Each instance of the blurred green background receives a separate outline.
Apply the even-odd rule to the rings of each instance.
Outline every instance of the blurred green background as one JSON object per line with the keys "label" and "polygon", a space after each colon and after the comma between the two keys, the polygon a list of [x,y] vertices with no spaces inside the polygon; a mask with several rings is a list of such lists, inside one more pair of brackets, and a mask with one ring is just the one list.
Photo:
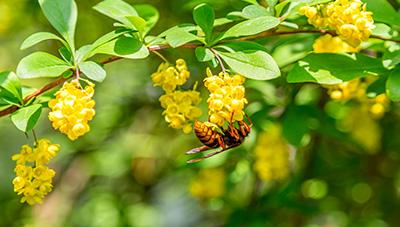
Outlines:
{"label": "blurred green background", "polygon": [[[247,81],[246,86],[249,103],[247,110],[254,123],[253,131],[241,147],[194,165],[187,165],[185,151],[200,145],[194,134],[185,135],[180,131],[169,128],[163,117],[158,98],[162,93],[161,89],[152,86],[150,76],[162,61],[152,54],[148,59],[119,61],[106,66],[108,76],[105,82],[96,86],[96,115],[88,134],[74,142],[54,130],[44,113],[37,127],[37,134],[61,145],[61,151],[51,165],[57,171],[53,192],[49,194],[43,204],[32,207],[19,203],[19,197],[13,192],[14,164],[10,157],[19,151],[21,145],[33,141],[13,127],[8,116],[0,119],[0,208],[0,226],[226,226],[400,226],[400,114],[398,105],[392,104],[389,112],[382,119],[375,119],[359,109],[362,104],[355,102],[340,103],[329,101],[326,90],[316,85],[288,85],[283,78],[268,82]],[[38,31],[53,31],[44,17],[36,0],[0,0],[0,71],[14,70],[19,60],[27,54],[39,49],[57,54],[58,43],[50,41],[21,52],[18,45],[29,35]],[[191,9],[200,2],[208,2],[214,6],[219,18],[231,11],[240,9],[246,4],[238,0],[190,0],[126,1],[132,3],[150,3],[160,11],[161,20],[153,31],[155,35],[177,23],[192,22]],[[111,30],[113,21],[90,9],[99,1],[77,0],[79,15],[77,33],[77,46],[85,45]],[[285,71],[286,66],[311,50],[315,35],[298,35],[293,37],[277,37],[261,40]],[[203,79],[206,66],[195,61],[192,50],[177,49],[161,51],[172,62],[178,58],[185,58],[191,72],[190,84]],[[47,82],[43,80],[24,81],[26,86],[39,87]],[[205,114],[207,94],[200,84],[203,100],[202,109]],[[208,117],[203,113],[202,121]]]}

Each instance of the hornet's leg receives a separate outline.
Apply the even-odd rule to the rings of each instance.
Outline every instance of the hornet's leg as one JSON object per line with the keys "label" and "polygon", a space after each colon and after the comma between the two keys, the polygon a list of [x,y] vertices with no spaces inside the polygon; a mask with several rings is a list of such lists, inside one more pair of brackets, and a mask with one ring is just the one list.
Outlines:
{"label": "hornet's leg", "polygon": [[194,148],[186,152],[186,154],[193,154],[205,151],[212,149],[214,149],[207,146],[202,146],[200,147]]}
{"label": "hornet's leg", "polygon": [[233,145],[225,149],[208,154],[200,158],[192,159],[193,160],[188,160],[187,163],[195,163],[211,157],[226,151],[231,149],[232,148],[239,146],[241,144],[237,144]]}
{"label": "hornet's leg", "polygon": [[218,135],[217,140],[219,145],[222,149],[226,149],[224,148],[226,147],[222,136],[220,135]]}
{"label": "hornet's leg", "polygon": [[222,149],[222,150],[211,153],[200,158],[192,159],[193,160],[188,160],[187,163],[195,163],[201,161],[205,159],[213,156],[223,152],[227,150],[228,149]]}
{"label": "hornet's leg", "polygon": [[245,121],[241,121],[240,123],[239,121],[239,129],[242,135],[245,137],[251,132],[251,128]]}
{"label": "hornet's leg", "polygon": [[240,139],[239,134],[237,130],[233,125],[233,122],[234,110],[231,115],[230,121],[229,124],[229,129],[230,129],[229,131],[230,135],[236,139],[237,140],[239,140]]}
{"label": "hornet's leg", "polygon": [[246,124],[251,128],[253,125],[253,123],[249,116],[246,114],[245,113],[246,118],[249,122],[249,124]]}

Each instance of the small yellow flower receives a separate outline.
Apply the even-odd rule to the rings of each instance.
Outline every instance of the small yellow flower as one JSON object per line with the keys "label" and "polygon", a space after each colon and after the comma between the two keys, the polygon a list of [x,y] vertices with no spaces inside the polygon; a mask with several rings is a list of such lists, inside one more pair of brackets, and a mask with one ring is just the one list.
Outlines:
{"label": "small yellow flower", "polygon": [[369,111],[373,118],[377,119],[382,118],[387,111],[388,111],[390,103],[390,101],[387,97],[386,94],[381,94],[377,96],[374,99],[370,100],[370,104]]}
{"label": "small yellow flower", "polygon": [[280,125],[270,125],[267,131],[262,133],[259,138],[257,145],[254,151],[256,158],[254,165],[254,170],[258,175],[260,179],[265,180],[280,180],[286,178],[289,174],[289,146],[287,142],[282,138],[281,129]]}
{"label": "small yellow flower", "polygon": [[186,91],[180,91],[178,90],[162,95],[159,100],[162,107],[166,110],[162,113],[165,117],[166,122],[168,122],[170,127],[178,129],[182,129],[184,133],[189,134],[192,130],[192,125],[188,122],[197,118],[202,114],[201,110],[197,106],[200,102],[200,93],[196,91],[192,90]]}
{"label": "small yellow flower", "polygon": [[171,66],[167,63],[163,63],[159,66],[158,71],[151,75],[154,86],[161,86],[166,93],[159,98],[162,108],[164,108],[163,115],[165,115],[165,121],[168,122],[170,127],[178,129],[182,129],[184,133],[189,134],[192,130],[192,125],[190,122],[197,118],[201,115],[201,111],[197,106],[201,101],[199,92],[195,91],[195,89],[186,91],[180,90],[176,90],[178,86],[182,85],[187,82],[187,81],[190,76],[186,63],[183,59],[177,59],[175,67]]}
{"label": "small yellow flower", "polygon": [[12,158],[17,164],[14,170],[16,176],[13,181],[14,190],[18,195],[22,195],[21,202],[26,202],[31,205],[42,202],[42,200],[52,189],[52,180],[55,175],[55,171],[46,166],[53,157],[55,157],[59,150],[59,145],[55,144],[51,144],[49,140],[42,139],[37,142],[36,146],[32,148],[28,145],[23,145],[19,154],[14,155]]}
{"label": "small yellow flower", "polygon": [[153,73],[151,77],[153,82],[154,86],[158,86],[162,87],[165,92],[168,93],[173,91],[177,88],[176,87],[184,84],[190,76],[190,72],[188,70],[186,63],[183,59],[179,59],[176,61],[176,65],[175,67],[171,66],[167,63],[161,63],[157,71],[158,72]]}
{"label": "small yellow flower", "polygon": [[327,35],[322,36],[315,40],[313,46],[314,52],[319,53],[354,53],[359,51],[360,50],[349,45],[338,37],[333,37],[329,34],[325,34]]}
{"label": "small yellow flower", "polygon": [[56,94],[56,98],[49,102],[49,106],[52,110],[49,114],[49,118],[54,128],[59,130],[63,133],[67,135],[69,139],[74,140],[87,133],[90,129],[88,122],[93,119],[95,112],[94,107],[96,102],[92,99],[94,92],[94,84],[91,83],[83,90],[77,79],[70,82],[66,82],[60,90]]}
{"label": "small yellow flower", "polygon": [[339,122],[341,130],[348,132],[352,139],[363,148],[367,152],[372,154],[380,151],[381,146],[382,130],[379,124],[374,117],[369,110],[370,107],[368,102],[365,102],[356,107],[352,109],[347,114],[344,119]]}
{"label": "small yellow flower", "polygon": [[224,170],[216,168],[210,169],[202,169],[194,180],[190,183],[189,188],[189,192],[195,197],[201,199],[207,199],[219,197],[223,195],[226,191],[225,186],[225,174]]}
{"label": "small yellow flower", "polygon": [[245,97],[245,89],[243,85],[245,81],[244,77],[237,75],[230,76],[228,73],[221,73],[217,76],[218,75],[213,75],[209,69],[207,69],[207,77],[204,81],[204,86],[209,90],[210,94],[208,100],[207,99],[209,110],[210,122],[218,125],[223,126],[225,122],[238,121],[242,120],[244,115],[244,111],[243,110],[248,101]]}
{"label": "small yellow flower", "polygon": [[365,90],[363,85],[365,85],[360,82],[360,79],[356,79],[349,81],[345,82],[335,85],[324,85],[322,86],[328,89],[328,93],[333,100],[340,101],[345,101],[350,100],[350,99],[359,97],[360,92],[361,93],[365,94]]}

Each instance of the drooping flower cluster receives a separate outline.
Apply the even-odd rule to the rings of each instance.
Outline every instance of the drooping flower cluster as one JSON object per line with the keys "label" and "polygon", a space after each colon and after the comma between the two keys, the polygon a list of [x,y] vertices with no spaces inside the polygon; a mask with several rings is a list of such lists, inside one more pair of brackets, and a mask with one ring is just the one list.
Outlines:
{"label": "drooping flower cluster", "polygon": [[360,50],[357,48],[355,48],[351,46],[338,37],[334,37],[329,34],[327,34],[320,37],[315,40],[313,46],[314,52],[319,53],[352,53],[357,52]]}
{"label": "drooping flower cluster", "polygon": [[31,205],[42,202],[42,200],[52,189],[52,179],[55,175],[55,171],[49,168],[47,165],[53,157],[55,157],[60,148],[59,144],[51,144],[49,140],[41,138],[33,148],[28,145],[23,145],[19,154],[14,155],[12,158],[16,162],[16,166],[15,170],[16,176],[13,181],[14,190],[18,195],[22,195],[21,202],[25,202]]}
{"label": "drooping flower cluster", "polygon": [[201,116],[202,111],[196,106],[200,103],[200,93],[194,90],[184,91],[177,90],[170,93],[165,94],[161,96],[159,100],[162,107],[166,110],[162,113],[165,117],[166,122],[168,122],[170,127],[178,129],[182,129],[184,133],[189,134],[192,130],[192,124],[189,122]]}
{"label": "drooping flower cluster", "polygon": [[352,46],[355,47],[359,46],[361,42],[367,40],[371,34],[374,27],[374,23],[372,13],[366,10],[366,4],[363,4],[361,0],[334,0],[336,1],[326,4],[322,4],[315,6],[304,6],[300,8],[300,13],[304,15],[308,18],[308,22],[313,25],[320,28],[334,29],[341,39],[345,41]]}
{"label": "drooping flower cluster", "polygon": [[59,130],[63,133],[67,135],[69,139],[74,140],[88,132],[90,129],[88,122],[93,119],[95,112],[94,107],[96,102],[92,99],[94,92],[94,84],[90,83],[83,90],[78,80],[72,80],[74,81],[64,83],[63,87],[56,93],[56,98],[49,102],[49,106],[52,110],[49,114],[49,118],[54,128]]}
{"label": "drooping flower cluster", "polygon": [[153,73],[151,77],[154,84],[154,86],[159,86],[163,88],[163,89],[166,93],[173,92],[176,88],[178,86],[185,84],[189,77],[190,77],[190,73],[188,70],[186,63],[183,59],[179,59],[176,61],[176,65],[175,67],[171,66],[167,63],[161,63],[157,71],[158,72]]}
{"label": "drooping flower cluster", "polygon": [[366,102],[360,105],[362,106],[357,106],[354,108],[350,109],[348,113],[339,122],[339,129],[349,134],[352,139],[359,145],[363,148],[362,150],[369,153],[378,153],[382,145],[381,142],[382,131],[379,123],[375,120],[373,115],[371,115],[369,106]]}
{"label": "drooping flower cluster", "polygon": [[376,79],[368,77],[363,80],[358,78],[350,81],[341,83],[336,85],[324,85],[324,87],[328,89],[328,93],[333,100],[338,101],[347,101],[353,99],[359,101],[360,105],[365,106],[368,110],[370,114],[374,119],[378,119],[383,117],[385,113],[389,110],[390,105],[390,101],[386,95],[387,94],[380,94],[373,98],[367,97],[366,92],[368,86]]}
{"label": "drooping flower cluster", "polygon": [[158,71],[151,76],[154,86],[161,86],[166,93],[159,98],[161,105],[165,110],[163,114],[170,127],[177,129],[182,129],[184,133],[190,133],[192,130],[192,125],[191,121],[199,117],[202,112],[197,106],[201,100],[199,92],[195,91],[195,89],[185,91],[177,88],[181,85],[185,84],[190,76],[186,63],[183,59],[177,59],[175,68],[167,63],[163,63],[159,66]]}
{"label": "drooping flower cluster", "polygon": [[209,169],[202,169],[194,180],[193,180],[189,186],[189,190],[192,195],[193,196],[200,199],[209,199],[219,197],[223,195],[226,191],[225,184],[225,173],[223,169],[215,168]]}
{"label": "drooping flower cluster", "polygon": [[205,87],[209,90],[210,94],[208,100],[207,99],[209,110],[209,121],[214,124],[221,126],[223,126],[225,122],[231,122],[243,120],[244,113],[243,109],[248,100],[245,97],[245,89],[243,85],[245,81],[244,77],[240,75],[234,75],[232,76],[227,73],[222,73],[222,72],[218,75],[213,75],[209,69],[207,69],[207,77],[204,81]]}
{"label": "drooping flower cluster", "polygon": [[256,147],[254,151],[256,158],[254,165],[254,169],[257,174],[261,180],[280,180],[286,178],[289,174],[289,146],[287,142],[282,138],[281,131],[281,127],[277,125],[271,125],[266,132],[264,132],[260,135],[259,140]]}

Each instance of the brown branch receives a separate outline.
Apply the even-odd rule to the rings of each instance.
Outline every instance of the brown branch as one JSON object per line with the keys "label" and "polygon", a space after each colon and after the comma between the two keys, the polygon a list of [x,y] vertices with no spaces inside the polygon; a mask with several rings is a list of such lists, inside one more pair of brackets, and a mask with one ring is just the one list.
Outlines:
{"label": "brown branch", "polygon": [[[297,34],[311,33],[320,34],[327,34],[336,35],[335,31],[325,30],[293,30],[291,31],[269,31],[261,33],[257,35],[241,38],[234,40],[227,40],[230,41],[243,41],[252,40],[260,38],[264,38],[274,36],[288,35]],[[54,81],[37,90],[33,93],[29,95],[24,98],[24,103],[26,103],[32,99],[54,88],[63,83],[76,74],[74,74],[69,77],[61,77]],[[8,115],[18,110],[19,106],[13,105],[0,111],[0,117]],[[173,48],[169,45],[166,44],[162,45],[153,45],[148,47],[148,50],[151,52],[169,48]],[[103,65],[116,61],[123,59],[122,57],[113,56],[99,63]],[[400,40],[399,40],[372,35],[371,38],[379,39],[385,41],[390,41],[400,43]],[[202,46],[198,44],[186,44],[179,47],[179,48],[183,48],[192,49]]]}

